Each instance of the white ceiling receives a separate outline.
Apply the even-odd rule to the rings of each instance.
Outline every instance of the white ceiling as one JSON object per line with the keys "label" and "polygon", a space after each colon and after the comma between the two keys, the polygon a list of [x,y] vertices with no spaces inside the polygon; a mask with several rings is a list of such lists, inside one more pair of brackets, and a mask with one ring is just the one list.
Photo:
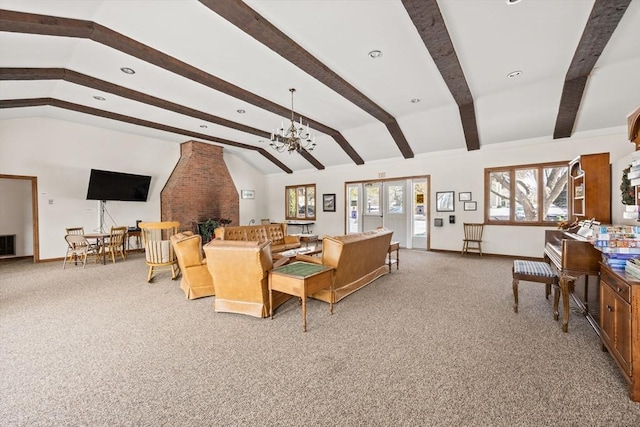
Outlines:
{"label": "white ceiling", "polygon": [[[296,87],[295,111],[340,133],[364,161],[404,157],[384,123],[195,0],[132,0],[124,1],[0,0],[0,9],[92,21],[287,109],[291,108],[289,88]],[[443,150],[468,148],[458,106],[401,0],[302,0],[244,0],[247,5],[394,118],[415,155]],[[593,0],[525,0],[511,6],[504,0],[438,0],[438,4],[473,98],[480,146],[532,138],[553,136],[565,78],[593,6]],[[283,117],[88,38],[78,38],[0,31],[0,68],[63,68],[270,133],[282,121]],[[626,116],[640,104],[640,0],[633,0],[598,60],[588,80],[573,129],[573,133],[626,125]],[[52,98],[265,149],[292,171],[314,168],[302,155],[273,152],[262,136],[213,123],[64,80],[6,80],[0,80],[0,100]],[[180,131],[168,132],[53,106],[0,108],[0,119],[45,116],[149,136],[178,143],[195,138]],[[331,136],[315,131],[317,146],[310,154],[325,167],[355,163]],[[283,172],[282,168],[257,151],[224,145],[266,174]],[[383,51],[381,58],[371,59],[367,53],[375,49]],[[120,67],[134,68],[135,76],[122,73]],[[508,72],[522,70],[520,77],[508,79]]]}

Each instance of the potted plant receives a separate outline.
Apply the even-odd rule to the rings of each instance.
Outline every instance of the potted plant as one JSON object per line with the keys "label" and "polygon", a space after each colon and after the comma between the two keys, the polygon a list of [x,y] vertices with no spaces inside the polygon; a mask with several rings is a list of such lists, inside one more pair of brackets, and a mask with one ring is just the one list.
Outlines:
{"label": "potted plant", "polygon": [[214,230],[221,226],[225,226],[231,223],[232,221],[228,219],[222,218],[216,218],[214,219],[210,218],[205,221],[196,223],[196,231],[202,238],[203,243],[206,243],[210,241],[214,238]]}

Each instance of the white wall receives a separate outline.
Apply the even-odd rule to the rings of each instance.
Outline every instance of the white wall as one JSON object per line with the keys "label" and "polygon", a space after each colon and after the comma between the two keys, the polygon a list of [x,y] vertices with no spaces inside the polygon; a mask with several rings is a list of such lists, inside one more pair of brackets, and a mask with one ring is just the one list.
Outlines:
{"label": "white wall", "polygon": [[0,131],[0,174],[36,176],[38,180],[38,193],[40,259],[64,257],[66,247],[64,236],[66,227],[83,226],[85,231],[98,230],[100,223],[99,201],[85,200],[91,168],[153,176],[147,202],[106,202],[109,215],[105,219],[106,228],[114,224],[134,226],[136,220],[160,221],[160,193],[180,156],[179,144],[62,121],[44,118],[20,119],[2,120]]}
{"label": "white wall", "polygon": [[[284,186],[316,182],[317,201],[326,193],[336,193],[336,212],[323,212],[319,208],[314,231],[321,235],[344,234],[344,183],[348,181],[374,180],[383,172],[386,179],[418,175],[431,175],[431,205],[433,206],[436,191],[472,192],[472,199],[478,202],[478,211],[465,212],[456,201],[456,224],[437,228],[432,226],[436,212],[432,209],[430,213],[431,248],[456,251],[461,249],[462,222],[483,222],[484,168],[489,167],[570,160],[581,154],[611,152],[613,223],[623,223],[618,188],[622,172],[634,147],[626,138],[626,128],[615,128],[555,141],[550,138],[491,145],[470,153],[463,150],[422,155],[412,159],[396,159],[372,162],[359,166],[350,165],[328,168],[323,171],[310,170],[287,174],[262,175],[240,157],[225,151],[224,158],[238,190],[255,190],[256,199],[240,199],[240,224],[248,224],[251,219],[269,218],[277,222],[284,218]],[[134,225],[136,220],[154,221],[160,219],[160,192],[179,158],[180,144],[46,118],[3,120],[0,124],[0,174],[37,176],[39,189],[38,202],[39,211],[40,259],[63,257],[65,252],[64,228],[70,226],[84,226],[87,231],[99,227],[99,202],[85,200],[90,168],[151,175],[152,181],[148,203],[108,202],[109,212],[117,224]],[[541,257],[545,227],[511,226],[486,226],[484,248],[486,253]]]}
{"label": "white wall", "polygon": [[[628,164],[627,159],[635,146],[626,138],[626,128],[616,128],[560,140],[541,139],[489,145],[472,152],[461,150],[417,156],[413,159],[372,162],[359,166],[350,165],[287,175],[268,175],[266,179],[270,201],[269,214],[272,219],[280,220],[284,219],[284,186],[316,182],[318,201],[324,193],[337,193],[336,213],[318,211],[314,231],[320,235],[335,235],[344,233],[344,182],[377,179],[380,173],[385,173],[385,179],[419,175],[431,175],[430,221],[431,249],[459,251],[461,247],[463,234],[462,227],[463,222],[484,222],[484,169],[490,167],[517,165],[571,160],[581,154],[608,152],[615,171],[619,164]],[[545,227],[533,226],[485,226],[483,251],[487,253],[523,256],[542,257]],[[434,207],[436,191],[472,192],[472,200],[478,202],[478,211],[463,211],[460,203],[456,201],[455,208],[456,224],[448,224],[448,214],[436,213]],[[613,223],[623,223],[618,189],[622,171],[619,175],[613,174],[612,183]],[[445,219],[443,227],[433,227],[433,218],[440,216]],[[320,145],[315,150],[323,150]]]}

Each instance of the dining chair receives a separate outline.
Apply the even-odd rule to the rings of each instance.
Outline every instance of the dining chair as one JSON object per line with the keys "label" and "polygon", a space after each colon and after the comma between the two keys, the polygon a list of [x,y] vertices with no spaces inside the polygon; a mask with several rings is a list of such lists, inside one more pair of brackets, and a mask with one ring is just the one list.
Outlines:
{"label": "dining chair", "polygon": [[113,263],[115,263],[117,258],[118,254],[121,256],[123,261],[126,260],[126,254],[124,249],[125,239],[127,233],[127,229],[126,225],[121,227],[111,227],[109,236],[108,240],[101,248],[102,251],[106,251],[110,256]]}
{"label": "dining chair", "polygon": [[77,235],[81,235],[85,234],[84,232],[84,228],[82,227],[69,227],[71,228],[66,228],[66,233],[67,235],[72,234]]}
{"label": "dining chair", "polygon": [[83,269],[85,267],[87,258],[89,255],[93,255],[97,263],[98,253],[96,247],[90,244],[86,238],[82,235],[76,234],[69,234],[64,237],[68,244],[67,251],[63,264],[63,269],[65,269],[67,261],[73,260],[76,264],[78,259],[82,260]]}

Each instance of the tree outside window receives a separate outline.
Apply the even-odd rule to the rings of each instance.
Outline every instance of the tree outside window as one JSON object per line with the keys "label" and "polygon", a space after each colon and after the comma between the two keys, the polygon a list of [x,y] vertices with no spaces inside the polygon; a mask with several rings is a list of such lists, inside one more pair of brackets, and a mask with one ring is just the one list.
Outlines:
{"label": "tree outside window", "polygon": [[554,225],[559,221],[567,219],[569,209],[567,195],[568,171],[568,162],[517,166],[485,169],[485,222],[493,224],[522,225]]}

